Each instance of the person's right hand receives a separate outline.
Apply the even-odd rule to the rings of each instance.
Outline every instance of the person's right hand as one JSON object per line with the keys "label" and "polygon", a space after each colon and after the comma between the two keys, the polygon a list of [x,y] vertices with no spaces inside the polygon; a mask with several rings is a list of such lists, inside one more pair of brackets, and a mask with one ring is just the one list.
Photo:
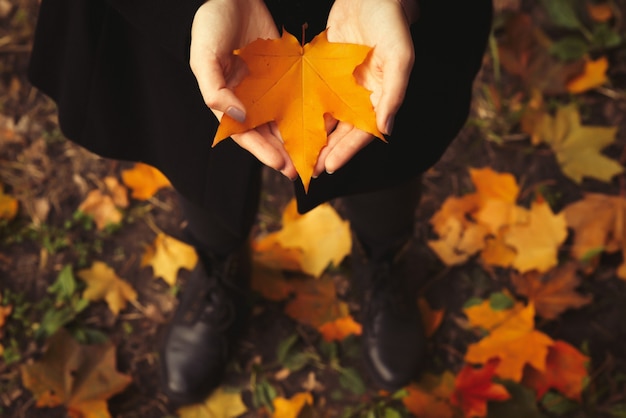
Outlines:
{"label": "person's right hand", "polygon": [[[272,17],[262,0],[210,0],[201,6],[196,13],[192,25],[190,55],[190,66],[196,78],[202,95],[206,104],[220,120],[224,113],[239,121],[244,122],[246,110],[242,102],[233,94],[233,88],[240,83],[248,70],[242,59],[234,55],[233,51],[259,38],[268,39],[278,38],[279,34]],[[296,170],[286,151],[275,123],[271,122],[244,133],[232,135],[233,140],[251,153],[264,164],[282,173],[290,179],[295,179],[297,175]]]}

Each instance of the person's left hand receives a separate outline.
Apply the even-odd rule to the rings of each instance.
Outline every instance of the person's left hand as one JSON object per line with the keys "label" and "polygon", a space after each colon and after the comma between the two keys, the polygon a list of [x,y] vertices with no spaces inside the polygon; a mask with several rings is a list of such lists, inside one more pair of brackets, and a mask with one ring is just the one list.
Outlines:
{"label": "person's left hand", "polygon": [[[384,134],[390,135],[393,128],[394,117],[402,103],[414,61],[414,48],[409,28],[410,24],[417,19],[417,0],[336,0],[330,11],[327,22],[328,41],[335,42],[361,44],[373,47],[373,51],[366,63],[360,66],[355,74],[359,83],[372,92],[371,99],[376,115],[377,128]],[[329,173],[333,173],[347,162],[360,150],[375,138],[372,135],[356,128],[347,122],[335,121],[336,125],[328,137],[328,144],[321,151],[312,175],[315,177],[325,170]],[[327,119],[327,129],[332,123]]]}

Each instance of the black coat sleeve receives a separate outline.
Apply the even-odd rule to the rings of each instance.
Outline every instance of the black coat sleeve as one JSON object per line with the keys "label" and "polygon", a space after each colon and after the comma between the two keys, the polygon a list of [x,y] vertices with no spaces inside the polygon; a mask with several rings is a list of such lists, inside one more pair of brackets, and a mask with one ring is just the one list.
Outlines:
{"label": "black coat sleeve", "polygon": [[198,9],[207,0],[107,0],[112,7],[137,30],[150,40],[164,48],[177,59],[188,63],[191,34],[191,27],[194,15]]}

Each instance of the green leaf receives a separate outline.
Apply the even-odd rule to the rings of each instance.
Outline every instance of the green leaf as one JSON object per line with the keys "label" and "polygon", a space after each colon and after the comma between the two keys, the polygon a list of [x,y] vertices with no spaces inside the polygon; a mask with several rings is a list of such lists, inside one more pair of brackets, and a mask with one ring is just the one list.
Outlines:
{"label": "green leaf", "polygon": [[583,254],[582,258],[581,256],[581,261],[584,263],[588,263],[592,261],[593,259],[604,251],[604,246],[599,246],[601,247],[594,248],[590,250]]}
{"label": "green leaf", "polygon": [[384,410],[384,418],[402,418],[402,416],[399,411],[391,407],[386,407]]}
{"label": "green leaf", "polygon": [[68,306],[63,306],[61,309],[53,308],[45,312],[39,327],[35,333],[35,338],[37,339],[50,337],[66,324],[73,320],[76,316],[76,311]]}
{"label": "green leaf", "polygon": [[341,387],[352,392],[357,395],[360,395],[366,392],[366,388],[364,383],[360,376],[356,370],[352,368],[342,368],[338,370],[340,374],[339,379],[339,383]]}
{"label": "green leaf", "polygon": [[553,392],[547,392],[543,397],[541,401],[542,407],[547,411],[553,414],[560,416],[570,416],[571,412],[579,409],[581,405],[557,393]]}
{"label": "green leaf", "polygon": [[303,352],[297,352],[295,353],[289,354],[282,364],[286,368],[293,372],[300,370],[306,366],[312,359],[311,355],[307,353]]}
{"label": "green leaf", "polygon": [[76,281],[73,274],[71,265],[65,265],[57,277],[56,281],[48,288],[48,292],[56,295],[56,300],[60,301],[69,299],[76,291]]}
{"label": "green leaf", "polygon": [[323,356],[329,360],[329,362],[332,362],[338,358],[337,342],[329,342],[322,340],[319,345],[319,349]]}
{"label": "green leaf", "polygon": [[570,0],[541,0],[542,5],[548,14],[553,24],[556,26],[569,29],[579,29],[584,28],[578,17],[575,9],[574,8],[574,2]]}
{"label": "green leaf", "polygon": [[586,41],[576,36],[569,36],[553,43],[550,47],[549,52],[558,58],[565,61],[572,61],[580,59],[589,52],[589,47]]}
{"label": "green leaf", "polygon": [[277,355],[277,360],[282,366],[284,363],[287,358],[289,352],[296,343],[299,338],[298,334],[293,334],[280,342],[277,348],[276,357]]}
{"label": "green leaf", "polygon": [[495,311],[499,311],[509,309],[514,306],[514,300],[509,296],[501,292],[493,293],[489,297],[490,307]]}
{"label": "green leaf", "polygon": [[537,407],[535,393],[530,389],[511,381],[503,381],[499,383],[503,384],[511,396],[510,400],[493,402],[488,402],[488,411],[487,418],[541,418],[541,414]]}
{"label": "green leaf", "polygon": [[480,305],[483,301],[484,300],[478,297],[472,297],[466,301],[463,306],[463,309],[466,309],[471,307]]}
{"label": "green leaf", "polygon": [[606,49],[613,48],[619,46],[623,42],[623,38],[618,32],[611,28],[608,24],[602,23],[594,26],[593,31],[592,43],[594,47],[602,49]]}

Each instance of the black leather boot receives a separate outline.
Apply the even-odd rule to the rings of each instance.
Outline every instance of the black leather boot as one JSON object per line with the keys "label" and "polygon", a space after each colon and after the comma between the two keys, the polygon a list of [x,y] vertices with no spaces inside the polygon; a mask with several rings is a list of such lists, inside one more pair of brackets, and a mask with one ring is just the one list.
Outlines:
{"label": "black leather boot", "polygon": [[353,285],[357,287],[361,308],[361,320],[363,328],[362,341],[364,361],[374,382],[386,390],[393,392],[407,385],[418,373],[425,358],[427,341],[421,316],[417,303],[418,278],[412,270],[415,260],[411,260],[410,241],[394,254],[378,260],[370,260],[356,238],[354,240],[352,257]]}
{"label": "black leather boot", "polygon": [[250,314],[250,308],[248,292],[251,268],[250,248],[247,244],[243,249],[230,255],[223,260],[209,259],[200,260],[190,276],[177,309],[167,331],[160,351],[161,361],[161,375],[163,392],[176,404],[180,405],[201,402],[221,383],[226,367],[230,360],[234,347],[246,324]]}

